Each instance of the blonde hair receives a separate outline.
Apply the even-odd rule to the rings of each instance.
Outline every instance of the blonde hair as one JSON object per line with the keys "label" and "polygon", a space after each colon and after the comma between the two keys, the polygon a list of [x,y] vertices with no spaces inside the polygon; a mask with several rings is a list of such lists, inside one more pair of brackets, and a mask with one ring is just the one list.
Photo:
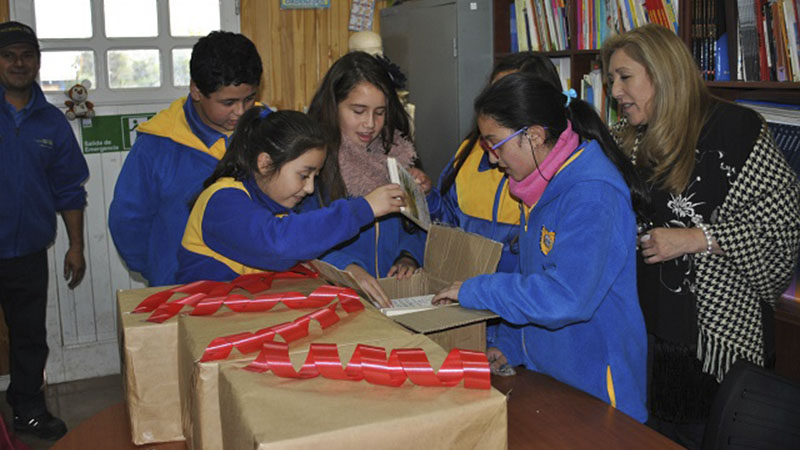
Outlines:
{"label": "blonde hair", "polygon": [[[602,61],[604,69],[608,74],[611,56],[618,50],[623,50],[626,55],[644,67],[654,87],[653,110],[636,152],[636,164],[646,169],[650,176],[649,181],[654,182],[660,188],[675,193],[683,192],[688,185],[694,168],[696,146],[709,111],[712,98],[701,77],[697,65],[685,44],[671,31],[659,25],[649,24],[626,33],[610,37],[602,47]],[[637,133],[636,127],[630,126],[623,129],[618,135],[620,146],[627,153],[632,153]]]}

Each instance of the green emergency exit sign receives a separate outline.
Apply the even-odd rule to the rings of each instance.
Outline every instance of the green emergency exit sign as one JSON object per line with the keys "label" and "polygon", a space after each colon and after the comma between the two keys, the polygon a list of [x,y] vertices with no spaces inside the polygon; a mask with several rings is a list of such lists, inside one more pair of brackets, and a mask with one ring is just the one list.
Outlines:
{"label": "green emergency exit sign", "polygon": [[82,119],[81,128],[83,150],[84,154],[126,151],[130,149],[136,137],[136,127],[153,117],[156,113],[138,113],[133,114],[98,116],[88,119]]}

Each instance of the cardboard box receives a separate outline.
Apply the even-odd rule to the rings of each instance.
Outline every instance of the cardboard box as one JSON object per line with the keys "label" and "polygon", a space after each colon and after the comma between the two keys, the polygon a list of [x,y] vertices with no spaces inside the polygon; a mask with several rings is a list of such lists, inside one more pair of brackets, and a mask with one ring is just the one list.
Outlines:
{"label": "cardboard box", "polygon": [[[269,312],[242,314],[224,313],[209,317],[184,315],[179,318],[178,345],[181,410],[183,414],[183,429],[189,449],[222,449],[218,381],[219,365],[225,361],[200,362],[206,347],[213,339],[243,332],[254,332],[264,328],[288,322],[315,310],[311,309],[292,310],[283,305],[279,305]],[[290,353],[307,352],[309,345],[314,342],[321,342],[345,344],[356,343],[370,343],[387,339],[412,336],[411,332],[391,321],[369,305],[364,310],[349,314],[338,308],[336,312],[340,318],[339,322],[323,330],[316,321],[311,320],[308,336],[289,344]],[[272,291],[279,292],[289,290],[307,294],[319,285],[319,280],[296,280],[288,284],[277,285]],[[256,353],[244,355],[234,349],[227,361],[251,361],[257,357]]]}
{"label": "cardboard box", "polygon": [[[143,300],[151,294],[170,288],[168,286],[117,291],[118,311],[118,340],[120,348],[121,368],[127,407],[131,424],[132,440],[136,445],[183,440],[178,378],[177,347],[178,326],[176,317],[159,324],[147,322],[148,313],[130,313]],[[175,294],[175,299],[187,294]]]}
{"label": "cardboard box", "polygon": [[[502,244],[472,233],[456,228],[433,224],[428,232],[425,251],[425,258],[422,269],[407,279],[399,280],[393,277],[379,278],[378,282],[391,299],[434,294],[456,281],[462,281],[475,276],[495,272],[502,252]],[[457,305],[395,316],[391,318],[414,332],[425,334],[448,350],[456,347],[460,348],[485,351],[486,339],[486,322],[499,316],[489,311],[464,309]],[[319,259],[312,263],[324,278],[334,284],[353,288],[362,296],[377,304],[359,284],[351,274]]]}
{"label": "cardboard box", "polygon": [[[506,398],[493,388],[487,390],[463,388],[463,383],[453,387],[426,387],[413,385],[409,380],[399,387],[381,386],[362,382],[331,380],[320,377],[309,379],[289,379],[276,376],[270,372],[258,373],[241,370],[242,364],[228,363],[221,366],[219,387],[223,446],[226,450],[299,449],[317,448],[350,450],[359,448],[382,449],[505,449],[507,445]],[[390,348],[422,348],[436,371],[447,356],[443,349],[423,335],[413,335],[405,338],[389,339],[373,345]],[[356,346],[339,346],[339,354],[344,365],[348,363]],[[290,355],[296,369],[302,364],[307,354],[297,353]]]}
{"label": "cardboard box", "polygon": [[[132,313],[133,309],[150,295],[170,288],[171,286],[158,287],[118,291],[118,340],[120,348],[121,367],[127,407],[131,424],[132,440],[136,445],[184,440],[178,366],[178,315],[162,323],[148,322],[149,313]],[[273,291],[283,291],[298,280],[273,280]],[[315,279],[303,280],[309,292],[325,282]],[[224,306],[216,315],[231,313]],[[184,297],[188,294],[176,293],[171,299]],[[238,289],[231,292],[247,295],[246,291]]]}

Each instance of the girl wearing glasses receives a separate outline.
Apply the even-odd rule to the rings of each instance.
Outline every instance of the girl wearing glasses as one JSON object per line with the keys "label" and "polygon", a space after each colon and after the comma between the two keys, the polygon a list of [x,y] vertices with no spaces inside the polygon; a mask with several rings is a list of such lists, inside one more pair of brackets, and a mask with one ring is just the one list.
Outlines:
{"label": "girl wearing glasses", "polygon": [[[407,168],[411,167],[417,158],[410,136],[409,118],[397,95],[395,83],[385,61],[364,52],[352,52],[343,56],[333,64],[319,86],[310,104],[309,115],[319,121],[324,129],[330,153],[320,177],[321,187],[318,197],[325,203],[344,198],[363,195],[389,182],[386,158],[392,156]],[[396,276],[401,279],[409,276],[422,264],[426,233],[397,214],[384,217],[363,227],[358,235],[339,246],[322,258],[339,268],[350,271],[370,295],[383,306],[390,306],[390,301],[374,277]]]}
{"label": "girl wearing glasses", "polygon": [[296,206],[314,192],[314,183],[326,158],[327,151],[323,132],[317,123],[303,113],[292,111],[271,112],[268,108],[254,107],[241,117],[227,150],[214,172],[204,183],[204,189],[193,206],[178,255],[179,268],[177,276],[178,283],[206,280],[228,281],[239,275],[266,270],[284,271],[301,261],[313,259],[337,244],[351,238],[376,218],[399,210],[403,203],[403,190],[396,184],[381,186],[362,197],[334,201],[328,207],[297,213]]}
{"label": "girl wearing glasses", "polygon": [[511,193],[522,200],[519,271],[484,275],[451,285],[435,296],[434,303],[460,302],[463,307],[492,310],[503,318],[493,345],[486,353],[493,365],[523,365],[590,393],[642,422],[646,421],[646,335],[636,290],[636,220],[632,204],[639,203],[643,190],[629,160],[619,151],[606,127],[590,105],[575,98],[574,91],[564,93],[528,74],[518,73],[507,76],[486,88],[475,101],[478,128],[489,150],[489,159],[508,174]]}
{"label": "girl wearing glasses", "polygon": [[[485,140],[481,140],[476,128],[461,145],[453,159],[441,174],[438,185],[428,193],[427,200],[432,218],[503,243],[504,246],[497,272],[516,272],[519,262],[519,250],[518,241],[520,217],[518,200],[513,197],[509,191],[508,176],[489,161]],[[517,72],[529,73],[561,90],[560,78],[549,57],[531,52],[520,52],[505,56],[495,64],[490,79],[492,83],[509,74]]]}

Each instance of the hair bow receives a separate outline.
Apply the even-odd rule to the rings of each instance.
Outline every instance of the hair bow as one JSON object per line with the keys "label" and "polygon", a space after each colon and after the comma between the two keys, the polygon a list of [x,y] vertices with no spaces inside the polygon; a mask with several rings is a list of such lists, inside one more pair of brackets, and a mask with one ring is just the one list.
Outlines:
{"label": "hair bow", "polygon": [[564,106],[568,107],[570,103],[573,98],[577,98],[577,94],[575,90],[576,89],[570,89],[562,91],[562,94],[566,96],[567,98],[566,102]]}
{"label": "hair bow", "polygon": [[264,106],[262,110],[259,114],[259,118],[263,120],[265,118],[271,113],[272,113],[272,111],[268,106]]}

